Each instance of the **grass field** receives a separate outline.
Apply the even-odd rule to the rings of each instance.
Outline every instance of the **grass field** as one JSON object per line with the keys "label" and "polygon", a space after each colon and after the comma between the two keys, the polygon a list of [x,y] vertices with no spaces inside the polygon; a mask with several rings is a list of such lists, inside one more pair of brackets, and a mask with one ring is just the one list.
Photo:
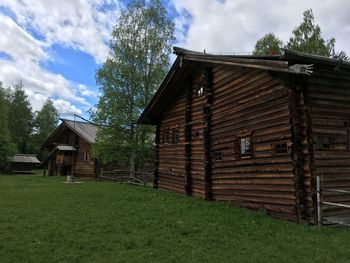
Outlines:
{"label": "grass field", "polygon": [[171,193],[147,188],[122,184],[89,181],[79,184],[70,185],[62,183],[66,178],[29,176],[0,176],[0,262],[178,262],[350,262],[350,231],[346,229],[320,228],[271,219],[265,215],[238,208],[222,203],[208,202]]}

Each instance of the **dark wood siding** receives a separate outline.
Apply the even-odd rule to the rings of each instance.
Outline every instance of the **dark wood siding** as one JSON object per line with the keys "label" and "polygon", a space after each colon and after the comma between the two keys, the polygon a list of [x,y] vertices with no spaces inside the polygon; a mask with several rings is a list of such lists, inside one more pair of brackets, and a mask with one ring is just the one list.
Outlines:
{"label": "dark wood siding", "polygon": [[[183,94],[175,100],[163,114],[162,119],[159,125],[160,136],[159,153],[158,176],[158,187],[161,188],[178,192],[185,193],[185,142],[184,134],[185,128],[185,98]],[[178,129],[179,139],[177,144],[172,143],[173,129]],[[165,141],[165,134],[167,131],[169,135],[168,142]]]}
{"label": "dark wood siding", "polygon": [[[340,73],[337,73],[333,71],[323,70],[318,71],[308,80],[308,100],[312,125],[313,138],[313,144],[315,155],[315,164],[316,166],[315,175],[323,176],[324,180],[324,187],[327,188],[350,190],[350,153],[349,148],[350,104],[350,78]],[[350,204],[350,195],[340,195],[333,193],[325,192],[324,199],[326,201]],[[326,208],[323,216],[328,216],[345,214],[349,214],[349,209],[333,208]],[[324,143],[322,148],[322,140]],[[329,139],[329,146],[327,142]]]}
{"label": "dark wood siding", "polygon": [[76,144],[77,146],[77,152],[75,166],[75,174],[79,177],[95,177],[95,159],[92,157],[91,146],[82,139],[78,137],[78,140]]}
{"label": "dark wood siding", "polygon": [[[212,129],[211,133],[212,155],[212,190],[214,199],[229,201],[247,207],[257,209],[266,209],[271,215],[296,221],[296,211],[295,180],[293,172],[293,165],[291,157],[291,132],[288,88],[284,86],[266,71],[248,69],[237,67],[218,66],[214,68],[213,83],[214,95],[212,109]],[[243,136],[251,137],[252,149],[252,157],[239,157],[239,139]],[[287,144],[287,153],[275,153],[276,144]]]}

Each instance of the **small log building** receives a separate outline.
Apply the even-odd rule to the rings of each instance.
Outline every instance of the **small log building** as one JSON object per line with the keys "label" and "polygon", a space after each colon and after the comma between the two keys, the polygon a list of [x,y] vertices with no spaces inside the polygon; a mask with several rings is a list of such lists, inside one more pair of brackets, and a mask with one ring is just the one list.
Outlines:
{"label": "small log building", "polygon": [[[154,177],[154,187],[170,190],[206,199],[227,201],[245,207],[264,210],[273,217],[300,222],[316,223],[317,219],[316,192],[316,175],[323,175],[325,186],[337,189],[350,190],[350,63],[339,60],[289,51],[285,51],[284,55],[264,56],[233,56],[215,55],[174,48],[177,58],[152,99],[140,117],[138,123],[156,125],[156,151]],[[323,196],[325,200],[350,203],[350,195],[338,195],[334,193]],[[323,211],[327,216],[347,213],[343,208],[330,208]]]}
{"label": "small log building", "polygon": [[95,142],[98,126],[91,123],[71,120],[61,119],[62,122],[49,137],[43,145],[42,148],[49,151],[49,155],[45,163],[48,169],[48,175],[68,175],[72,174],[78,177],[89,178],[96,178],[98,164],[96,159],[92,157],[91,147]]}
{"label": "small log building", "polygon": [[41,162],[37,159],[36,155],[30,154],[15,154],[14,156],[9,158],[9,170],[11,173],[28,174],[34,174],[33,170],[36,166],[41,164]]}

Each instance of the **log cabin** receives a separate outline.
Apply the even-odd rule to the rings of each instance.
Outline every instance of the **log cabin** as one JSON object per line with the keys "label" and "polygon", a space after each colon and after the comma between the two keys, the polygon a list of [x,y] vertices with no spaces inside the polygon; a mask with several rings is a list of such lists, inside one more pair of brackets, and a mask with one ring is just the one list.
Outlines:
{"label": "log cabin", "polygon": [[41,163],[34,154],[15,154],[15,155],[9,158],[9,165],[8,170],[13,174],[34,174],[34,168],[41,164]]}
{"label": "log cabin", "polygon": [[[319,216],[316,195],[316,176],[323,176],[323,187],[337,189],[350,190],[350,62],[286,50],[282,55],[262,56],[241,56],[215,55],[187,50],[174,47],[177,58],[155,94],[139,118],[138,124],[156,125],[154,187],[169,190],[210,200],[224,201],[248,208],[265,211],[273,217],[298,222],[317,223]],[[323,200],[350,204],[350,194],[323,193]],[[340,207],[331,207],[323,206],[323,216],[340,216],[350,212]]]}
{"label": "log cabin", "polygon": [[49,153],[48,157],[45,163],[48,169],[48,175],[74,175],[81,178],[96,178],[97,174],[98,164],[97,160],[93,156],[91,150],[92,145],[95,143],[97,133],[99,128],[95,125],[91,123],[64,119],[60,119],[61,123],[46,140],[41,149],[46,149]]}

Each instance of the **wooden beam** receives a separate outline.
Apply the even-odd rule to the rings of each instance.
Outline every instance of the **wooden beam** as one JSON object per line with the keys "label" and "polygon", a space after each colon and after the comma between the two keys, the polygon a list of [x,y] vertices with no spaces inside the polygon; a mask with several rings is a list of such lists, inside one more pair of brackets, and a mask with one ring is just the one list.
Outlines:
{"label": "wooden beam", "polygon": [[185,84],[185,97],[186,101],[185,120],[186,125],[185,126],[185,191],[187,195],[191,195],[192,193],[192,182],[191,161],[191,133],[192,125],[190,124],[192,120],[192,80],[188,80]]}
{"label": "wooden beam", "polygon": [[204,148],[204,152],[205,160],[204,164],[205,178],[205,200],[212,200],[212,192],[211,175],[212,171],[211,166],[211,113],[211,107],[213,100],[213,90],[212,85],[213,79],[212,72],[212,68],[206,67],[204,71],[203,82],[204,93],[205,97],[203,109],[203,120]]}
{"label": "wooden beam", "polygon": [[[263,64],[261,60],[259,64],[254,63],[250,63],[248,59],[244,59],[243,61],[239,60],[239,61],[234,60],[222,59],[217,59],[205,58],[189,56],[188,55],[184,57],[185,60],[201,62],[208,63],[224,65],[239,66],[243,67],[259,69],[279,72],[283,72],[292,74],[296,74],[311,75],[313,72],[313,65],[297,64],[294,65],[290,67],[285,67],[285,65],[284,64],[280,65],[271,65],[271,63]],[[276,61],[273,62],[276,63]]]}
{"label": "wooden beam", "polygon": [[297,215],[297,219],[298,223],[303,222],[306,217],[306,201],[304,182],[304,158],[302,142],[302,134],[301,117],[300,106],[302,93],[300,89],[297,84],[291,84],[294,86],[289,91],[289,102],[290,114],[291,136],[292,143],[291,148],[291,156],[293,163],[294,176],[295,198],[295,206]]}
{"label": "wooden beam", "polygon": [[157,189],[158,188],[159,174],[159,156],[160,132],[160,124],[157,124],[156,128],[156,132],[155,143],[156,144],[155,149],[155,154],[154,171],[153,188]]}

